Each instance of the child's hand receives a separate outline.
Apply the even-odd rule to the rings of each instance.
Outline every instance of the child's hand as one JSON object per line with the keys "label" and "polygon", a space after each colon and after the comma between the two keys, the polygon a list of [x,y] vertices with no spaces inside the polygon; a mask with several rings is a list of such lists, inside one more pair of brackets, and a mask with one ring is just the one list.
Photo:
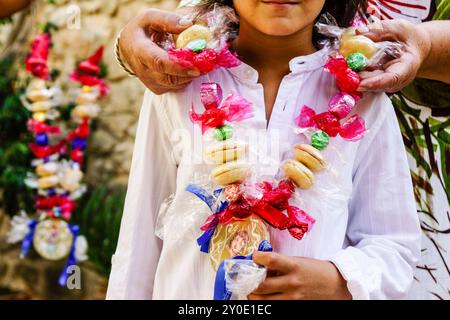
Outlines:
{"label": "child's hand", "polygon": [[324,299],[351,299],[352,297],[347,288],[346,282],[332,262],[307,258],[292,257],[286,256],[271,252],[254,252],[253,261],[258,264],[268,268],[268,278],[252,293],[247,297],[251,300],[301,300]]}
{"label": "child's hand", "polygon": [[155,9],[147,9],[146,11],[131,20],[124,28],[121,33],[119,44],[121,58],[144,84],[152,91],[157,94],[161,94],[171,91],[179,90],[183,88],[192,81],[193,77],[200,75],[200,71],[182,68],[177,64],[169,60],[167,53],[162,49],[153,41],[153,37],[157,36],[162,33],[167,32],[176,34],[181,32],[193,24],[192,22],[184,20],[180,15],[173,13]]}
{"label": "child's hand", "polygon": [[358,29],[358,33],[368,37],[376,42],[383,41],[400,41],[404,46],[404,51],[400,58],[392,61],[385,65],[383,70],[379,70],[371,72],[360,72],[362,80],[358,91],[378,91],[395,92],[399,91],[412,82],[416,76],[422,64],[430,52],[431,43],[427,33],[421,28],[404,20],[384,20],[377,24],[370,25],[366,28],[362,28]]}

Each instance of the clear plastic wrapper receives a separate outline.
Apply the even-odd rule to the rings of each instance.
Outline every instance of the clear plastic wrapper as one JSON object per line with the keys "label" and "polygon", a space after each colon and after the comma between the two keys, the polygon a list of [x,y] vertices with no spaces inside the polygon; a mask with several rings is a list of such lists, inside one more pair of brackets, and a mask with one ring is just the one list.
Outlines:
{"label": "clear plastic wrapper", "polygon": [[97,102],[101,96],[101,90],[98,86],[96,87],[89,87],[85,86],[81,89],[77,90],[76,102],[76,106],[71,113],[72,119],[77,123],[81,123],[85,118],[92,119],[97,118],[101,110]]}
{"label": "clear plastic wrapper", "polygon": [[194,22],[194,25],[185,30],[181,33],[173,36],[168,34],[152,39],[168,51],[169,58],[184,67],[189,68],[194,67],[206,74],[216,68],[222,67],[229,68],[237,66],[241,63],[236,55],[229,50],[229,41],[236,36],[236,30],[235,25],[239,22],[233,9],[228,7],[216,5],[211,10],[205,10],[202,6],[186,17]]}
{"label": "clear plastic wrapper", "polygon": [[247,300],[247,296],[251,293],[265,280],[267,273],[267,269],[258,265],[251,260],[235,259],[229,259],[224,262],[225,282],[226,290],[231,293],[230,300]]}
{"label": "clear plastic wrapper", "polygon": [[20,213],[14,216],[13,217],[11,221],[11,228],[7,235],[7,240],[6,238],[7,243],[12,244],[14,244],[22,241],[28,233],[29,229],[28,225],[31,219],[26,213],[25,211],[21,210]]}
{"label": "clear plastic wrapper", "polygon": [[195,241],[201,231],[200,228],[208,216],[220,209],[220,204],[223,199],[221,196],[221,188],[219,188],[210,181],[209,174],[199,174],[191,180],[192,191],[195,190],[196,194],[187,191],[177,198],[173,194],[166,198],[160,206],[155,228],[155,235],[162,240],[176,242]]}
{"label": "clear plastic wrapper", "polygon": [[356,27],[344,28],[339,27],[335,19],[329,14],[323,14],[315,26],[316,31],[323,37],[319,42],[319,46],[329,46],[339,52],[349,63],[353,70],[357,71],[382,69],[385,64],[390,61],[399,57],[403,50],[403,45],[399,42],[385,41],[379,42],[375,42],[365,36],[356,34]]}
{"label": "clear plastic wrapper", "polygon": [[[290,204],[289,200],[294,197],[295,188],[291,181],[285,180],[278,182],[262,182],[254,183],[250,180],[242,184],[228,185],[218,193],[218,199],[222,199],[219,208],[211,210],[213,213],[206,220],[200,230],[204,232],[197,240],[201,251],[209,254],[213,266],[216,271],[222,261],[238,256],[245,256],[255,252],[262,241],[270,241],[269,226],[282,230],[286,230],[295,238],[299,240],[312,228],[315,220],[299,208]],[[188,186],[188,191],[195,193],[198,197],[202,197],[194,185]],[[205,203],[210,200],[204,199]]]}
{"label": "clear plastic wrapper", "polygon": [[39,117],[45,119],[54,120],[59,116],[59,112],[55,108],[60,105],[62,101],[62,93],[61,89],[57,86],[48,87],[46,81],[39,79],[33,79],[29,84],[25,93],[25,94],[20,97],[22,103],[28,110],[34,114],[34,117]]}

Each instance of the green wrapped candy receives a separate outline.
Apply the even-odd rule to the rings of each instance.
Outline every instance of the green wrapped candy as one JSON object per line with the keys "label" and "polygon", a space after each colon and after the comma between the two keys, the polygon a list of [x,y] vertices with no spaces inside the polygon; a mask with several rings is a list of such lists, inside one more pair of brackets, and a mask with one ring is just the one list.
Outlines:
{"label": "green wrapped candy", "polygon": [[314,132],[311,137],[311,145],[315,148],[319,150],[323,150],[328,146],[330,139],[328,134],[320,130],[315,132]]}
{"label": "green wrapped candy", "polygon": [[233,134],[233,128],[229,125],[225,125],[221,127],[215,129],[214,134],[214,138],[219,141],[222,141],[227,140],[231,138]]}
{"label": "green wrapped candy", "polygon": [[355,71],[361,71],[366,67],[368,63],[368,59],[361,53],[351,53],[346,59],[350,69],[354,70]]}
{"label": "green wrapped candy", "polygon": [[206,40],[202,39],[198,39],[190,42],[186,47],[192,50],[197,53],[207,48],[207,44]]}

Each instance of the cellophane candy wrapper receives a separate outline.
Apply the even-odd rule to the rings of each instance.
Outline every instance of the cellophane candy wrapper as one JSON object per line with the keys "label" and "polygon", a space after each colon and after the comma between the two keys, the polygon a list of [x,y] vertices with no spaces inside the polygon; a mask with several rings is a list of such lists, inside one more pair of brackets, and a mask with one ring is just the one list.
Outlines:
{"label": "cellophane candy wrapper", "polygon": [[188,68],[196,68],[203,73],[207,73],[219,67],[229,68],[238,66],[240,62],[236,55],[229,50],[229,43],[236,35],[238,19],[233,9],[228,7],[216,5],[207,10],[201,7],[186,17],[194,22],[192,26],[177,35],[173,36],[167,34],[161,39],[154,39],[168,51],[169,58],[183,67]]}
{"label": "cellophane candy wrapper", "polygon": [[227,186],[223,192],[227,204],[219,211],[209,217],[201,229],[205,233],[198,239],[204,239],[199,244],[207,244],[207,250],[201,250],[209,253],[214,270],[223,261],[238,256],[247,256],[257,251],[261,242],[267,240],[270,244],[269,226],[287,232],[297,240],[301,240],[306,233],[312,228],[315,220],[297,206],[293,205],[295,197],[295,188],[292,182],[285,180],[271,182],[267,181],[254,183],[251,178],[241,185]]}
{"label": "cellophane candy wrapper", "polygon": [[224,266],[225,278],[225,283],[227,291],[232,293],[230,299],[231,300],[247,300],[247,296],[251,293],[265,280],[267,273],[267,268],[258,265],[251,260],[233,259],[225,260]]}
{"label": "cellophane candy wrapper", "polygon": [[192,180],[192,186],[204,197],[204,201],[194,194],[190,192],[184,192],[182,197],[179,197],[176,202],[174,193],[167,197],[161,204],[159,210],[155,228],[155,235],[162,240],[182,243],[186,241],[195,241],[199,234],[200,228],[211,213],[212,210],[218,210],[221,200],[214,191],[215,189],[214,185],[210,183],[209,174],[199,173],[199,175]]}
{"label": "cellophane candy wrapper", "polygon": [[402,54],[403,46],[400,42],[388,41],[375,42],[365,36],[356,34],[356,27],[344,28],[339,27],[334,17],[327,13],[321,16],[315,26],[316,31],[322,38],[317,42],[320,47],[328,46],[332,49],[339,51],[344,56],[355,71],[370,70],[375,70],[382,69],[386,63],[397,58]]}

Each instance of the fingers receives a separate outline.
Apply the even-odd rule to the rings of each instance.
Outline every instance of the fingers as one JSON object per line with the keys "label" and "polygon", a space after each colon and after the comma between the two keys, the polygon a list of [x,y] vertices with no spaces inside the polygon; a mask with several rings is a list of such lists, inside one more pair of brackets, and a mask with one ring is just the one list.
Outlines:
{"label": "fingers", "polygon": [[275,294],[267,295],[253,294],[253,293],[246,297],[250,300],[295,300],[290,294],[284,293]]}
{"label": "fingers", "polygon": [[285,276],[270,277],[266,278],[258,287],[257,289],[252,292],[255,294],[264,295],[280,293],[285,292],[291,290],[295,288],[299,285],[297,280],[291,276],[283,275]]}
{"label": "fingers", "polygon": [[377,72],[362,74],[362,80],[358,91],[376,91],[397,92],[413,81],[414,78],[417,72],[417,67],[414,62],[414,58],[408,58],[409,53],[406,53],[402,59],[392,62],[384,67],[386,67],[385,72]]}
{"label": "fingers", "polygon": [[181,16],[173,13],[155,9],[148,9],[138,17],[129,22],[122,32],[119,44],[123,60],[127,62],[133,71],[146,86],[156,94],[161,94],[170,91],[174,91],[182,89],[196,77],[201,74],[196,68],[185,68],[170,60],[167,52],[156,44],[153,40],[155,35],[161,34],[164,32],[179,33],[191,25],[192,21],[184,21]]}
{"label": "fingers", "polygon": [[165,11],[151,8],[153,9],[147,9],[143,14],[140,20],[140,27],[144,29],[151,29],[155,31],[162,32],[166,32],[170,33],[177,34],[181,32],[187,28],[192,25],[192,21],[175,13]]}
{"label": "fingers", "polygon": [[264,266],[271,271],[277,271],[283,274],[286,274],[292,271],[296,266],[291,257],[286,256],[282,255],[272,252],[261,252],[259,251],[254,253],[253,257],[253,261],[257,264]]}
{"label": "fingers", "polygon": [[141,42],[138,46],[139,50],[135,53],[138,58],[140,63],[148,69],[158,73],[182,77],[195,77],[201,74],[197,69],[193,68],[183,68],[178,64],[170,60],[166,51],[154,44],[150,39],[146,37],[145,40],[141,40]]}
{"label": "fingers", "polygon": [[179,78],[180,80],[175,83],[175,80],[171,83],[161,80],[154,80],[159,78],[160,75],[151,75],[144,77],[140,77],[140,79],[148,89],[150,89],[154,94],[160,95],[170,91],[176,91],[184,89],[192,80],[192,78]]}
{"label": "fingers", "polygon": [[401,20],[384,20],[377,23],[371,24],[365,27],[358,28],[356,31],[357,34],[363,35],[367,37],[376,42],[385,41],[405,41],[410,32],[408,32],[413,25],[408,22]]}

